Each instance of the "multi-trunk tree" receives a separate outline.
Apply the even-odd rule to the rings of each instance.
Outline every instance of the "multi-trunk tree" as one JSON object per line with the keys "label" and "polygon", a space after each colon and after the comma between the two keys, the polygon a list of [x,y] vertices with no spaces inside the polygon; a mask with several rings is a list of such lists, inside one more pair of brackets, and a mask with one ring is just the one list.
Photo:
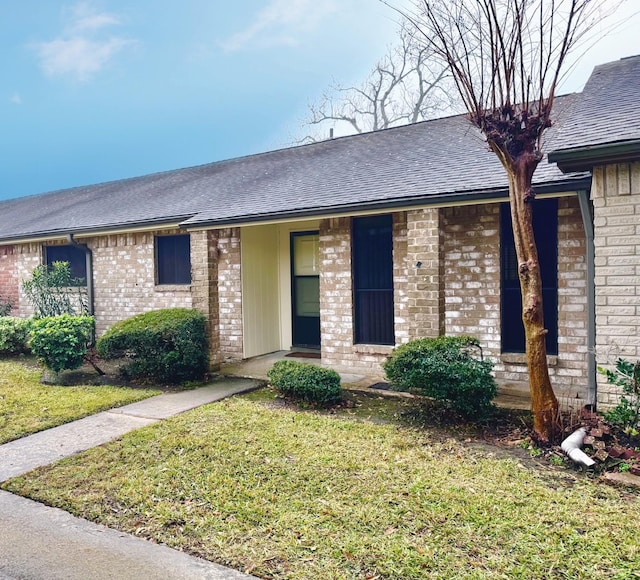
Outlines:
{"label": "multi-trunk tree", "polygon": [[413,23],[416,40],[446,62],[471,122],[483,133],[488,146],[498,157],[508,176],[510,206],[522,299],[522,311],[535,435],[542,442],[551,441],[557,429],[558,402],[550,381],[546,354],[541,275],[532,221],[535,196],[532,186],[533,174],[543,157],[542,136],[553,123],[553,107],[558,85],[566,69],[568,55],[587,39],[594,28],[620,2],[597,0],[414,0],[411,12],[395,8]]}

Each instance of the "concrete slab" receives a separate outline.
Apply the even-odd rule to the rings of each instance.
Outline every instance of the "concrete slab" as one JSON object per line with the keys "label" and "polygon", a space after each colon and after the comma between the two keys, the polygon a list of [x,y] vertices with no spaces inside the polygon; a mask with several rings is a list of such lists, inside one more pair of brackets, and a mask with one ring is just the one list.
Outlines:
{"label": "concrete slab", "polygon": [[189,579],[234,580],[249,580],[253,577],[161,545],[155,544],[118,531],[77,518],[61,510],[54,509],[0,490],[0,578],[30,580],[86,580],[92,578],[126,580],[185,580]]}

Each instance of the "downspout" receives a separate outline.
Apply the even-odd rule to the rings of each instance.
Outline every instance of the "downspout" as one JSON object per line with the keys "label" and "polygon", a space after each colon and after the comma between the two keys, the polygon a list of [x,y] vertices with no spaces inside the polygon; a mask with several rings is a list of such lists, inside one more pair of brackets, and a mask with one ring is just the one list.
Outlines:
{"label": "downspout", "polygon": [[591,406],[592,411],[596,411],[597,401],[596,358],[595,348],[596,338],[595,295],[595,254],[593,217],[587,190],[577,191],[586,239],[586,265],[587,287],[587,362],[588,402]]}
{"label": "downspout", "polygon": [[70,232],[67,236],[67,242],[71,245],[79,249],[85,253],[87,280],[87,300],[88,314],[92,316],[94,315],[94,298],[93,275],[93,257],[92,252],[87,245],[76,242],[73,236]]}

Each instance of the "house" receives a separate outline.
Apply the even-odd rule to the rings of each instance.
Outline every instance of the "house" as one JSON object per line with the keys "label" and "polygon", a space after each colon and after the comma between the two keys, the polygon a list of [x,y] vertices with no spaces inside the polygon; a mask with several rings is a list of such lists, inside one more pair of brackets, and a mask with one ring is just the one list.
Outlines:
{"label": "house", "polygon": [[[0,202],[0,296],[14,299],[20,316],[31,314],[19,285],[38,264],[67,259],[78,276],[88,280],[87,290],[100,334],[116,321],[143,311],[172,306],[196,307],[208,316],[213,364],[299,347],[319,348],[324,365],[374,373],[394,346],[423,335],[472,334],[495,363],[495,374],[501,385],[528,389],[519,293],[508,208],[506,174],[477,131],[463,117],[457,116],[168,172]],[[582,93],[557,99],[554,127],[548,131],[545,151],[551,152],[535,171],[535,224],[543,272],[548,354],[553,385],[560,397],[612,404],[619,395],[596,376],[595,364],[606,364],[611,355],[640,357],[640,93],[640,56],[598,66]]]}

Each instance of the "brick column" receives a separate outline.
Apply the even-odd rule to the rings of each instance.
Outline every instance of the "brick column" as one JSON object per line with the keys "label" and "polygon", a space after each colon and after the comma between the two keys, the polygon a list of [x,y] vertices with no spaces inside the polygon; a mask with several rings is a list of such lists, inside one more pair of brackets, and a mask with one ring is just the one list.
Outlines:
{"label": "brick column", "polygon": [[11,246],[4,246],[0,247],[0,300],[3,305],[8,302],[12,304],[12,310],[10,314],[14,315],[17,313],[19,294],[19,284],[17,276],[17,260],[15,248],[12,244]]}
{"label": "brick column", "polygon": [[353,310],[351,252],[351,225],[350,218],[333,218],[321,220],[319,248],[321,273],[320,278],[321,347],[323,362],[336,365],[346,364],[354,359],[352,348],[354,339],[353,332]]}
{"label": "brick column", "polygon": [[407,211],[407,283],[406,296],[408,328],[408,338],[435,337],[444,333],[444,304],[441,218],[439,209],[434,208]]}
{"label": "brick column", "polygon": [[[597,365],[610,366],[618,356],[636,361],[640,356],[640,162],[595,167],[591,194],[594,208],[595,282],[596,298],[596,343]],[[606,382],[600,374],[598,380],[598,403],[604,407],[615,405],[619,401],[620,391]]]}
{"label": "brick column", "polygon": [[239,360],[243,358],[242,286],[241,273],[241,245],[239,228],[226,228],[218,231],[218,287],[220,348],[222,360]]}
{"label": "brick column", "polygon": [[190,238],[191,242],[191,257],[192,279],[191,287],[193,306],[204,314],[207,319],[207,328],[209,343],[210,367],[215,370],[221,362],[219,324],[218,279],[218,241],[216,232],[212,231],[191,232]]}

